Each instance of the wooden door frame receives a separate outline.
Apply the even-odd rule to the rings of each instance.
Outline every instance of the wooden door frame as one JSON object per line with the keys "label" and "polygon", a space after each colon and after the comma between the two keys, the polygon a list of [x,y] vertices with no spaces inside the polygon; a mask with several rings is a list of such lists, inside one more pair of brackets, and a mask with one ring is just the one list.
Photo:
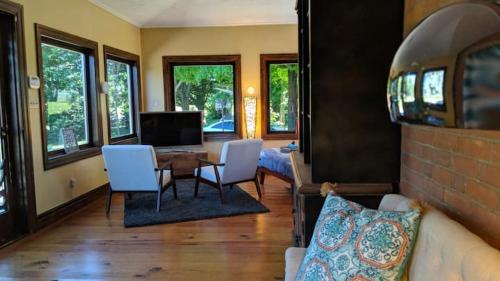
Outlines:
{"label": "wooden door frame", "polygon": [[22,228],[20,232],[24,234],[35,231],[37,222],[34,184],[33,163],[32,156],[31,133],[29,119],[29,108],[27,84],[27,72],[25,48],[24,27],[24,14],[22,5],[6,0],[0,0],[0,11],[11,15],[15,17],[14,37],[13,44],[15,51],[14,57],[15,73],[14,86],[16,90],[13,96],[15,106],[12,109],[12,116],[15,120],[15,128],[12,128],[14,157],[12,166],[13,172],[18,173],[17,181],[13,184],[19,188],[20,199],[20,209],[23,222]]}

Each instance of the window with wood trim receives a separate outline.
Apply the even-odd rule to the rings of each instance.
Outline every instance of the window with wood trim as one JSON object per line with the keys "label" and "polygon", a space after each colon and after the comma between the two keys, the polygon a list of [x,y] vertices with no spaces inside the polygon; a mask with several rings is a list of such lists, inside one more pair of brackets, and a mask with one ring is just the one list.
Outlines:
{"label": "window with wood trim", "polygon": [[241,78],[240,74],[241,62],[240,55],[222,55],[218,56],[163,56],[164,85],[165,89],[165,109],[172,111],[203,111],[204,130],[205,139],[232,139],[241,137],[241,105]]}
{"label": "window with wood trim", "polygon": [[297,139],[298,98],[298,58],[297,54],[265,54],[261,56],[261,95],[262,121],[261,126],[263,139]]}
{"label": "window with wood trim", "polygon": [[[38,69],[42,84],[40,88],[40,106],[44,161],[45,170],[63,165],[100,154],[100,148],[102,144],[101,117],[99,102],[99,91],[98,46],[96,42],[50,28],[36,23],[37,59]],[[72,129],[78,144],[78,150],[71,153],[66,153],[61,133],[62,129]]]}
{"label": "window with wood trim", "polygon": [[108,120],[108,138],[110,144],[125,143],[137,143],[138,139],[137,137],[138,115],[140,111],[141,94],[140,85],[140,60],[139,56],[104,45],[105,75],[108,86],[107,102]]}

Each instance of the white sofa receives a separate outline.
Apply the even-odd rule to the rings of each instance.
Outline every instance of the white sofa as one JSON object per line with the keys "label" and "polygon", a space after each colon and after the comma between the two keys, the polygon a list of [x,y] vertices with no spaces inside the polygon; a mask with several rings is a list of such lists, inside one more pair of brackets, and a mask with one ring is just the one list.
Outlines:
{"label": "white sofa", "polygon": [[[500,252],[487,244],[477,236],[470,232],[458,223],[452,220],[438,210],[431,208],[426,208],[421,222],[417,239],[409,265],[404,280],[419,281],[500,281]],[[285,255],[285,281],[293,281],[305,253],[306,248],[297,248],[293,247],[287,249]],[[391,210],[404,211],[408,209],[412,201],[404,196],[391,194],[384,196],[378,210]]]}

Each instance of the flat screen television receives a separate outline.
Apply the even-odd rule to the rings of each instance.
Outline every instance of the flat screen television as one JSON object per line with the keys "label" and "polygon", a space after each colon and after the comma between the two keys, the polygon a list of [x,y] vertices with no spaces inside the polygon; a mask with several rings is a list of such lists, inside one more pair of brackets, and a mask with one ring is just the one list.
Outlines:
{"label": "flat screen television", "polygon": [[157,147],[178,146],[199,145],[203,144],[203,140],[202,111],[193,111],[189,112],[160,112],[140,113],[140,143],[150,145]]}

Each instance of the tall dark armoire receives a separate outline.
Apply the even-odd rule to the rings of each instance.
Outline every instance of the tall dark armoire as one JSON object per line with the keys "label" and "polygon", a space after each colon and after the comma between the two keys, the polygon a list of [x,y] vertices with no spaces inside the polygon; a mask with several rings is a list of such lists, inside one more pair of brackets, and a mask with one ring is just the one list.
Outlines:
{"label": "tall dark armoire", "polygon": [[393,58],[403,39],[404,0],[386,0],[382,1],[364,0],[357,1],[343,0],[297,0],[299,38],[300,95],[299,108],[300,153],[293,153],[292,159],[296,182],[294,191],[295,233],[296,244],[303,246],[308,244],[317,215],[322,205],[323,200],[318,194],[319,184],[326,181],[339,183],[340,189],[345,190],[345,197],[375,208],[383,193],[397,192],[400,169],[400,126],[391,123],[388,112],[386,95],[387,79]]}

